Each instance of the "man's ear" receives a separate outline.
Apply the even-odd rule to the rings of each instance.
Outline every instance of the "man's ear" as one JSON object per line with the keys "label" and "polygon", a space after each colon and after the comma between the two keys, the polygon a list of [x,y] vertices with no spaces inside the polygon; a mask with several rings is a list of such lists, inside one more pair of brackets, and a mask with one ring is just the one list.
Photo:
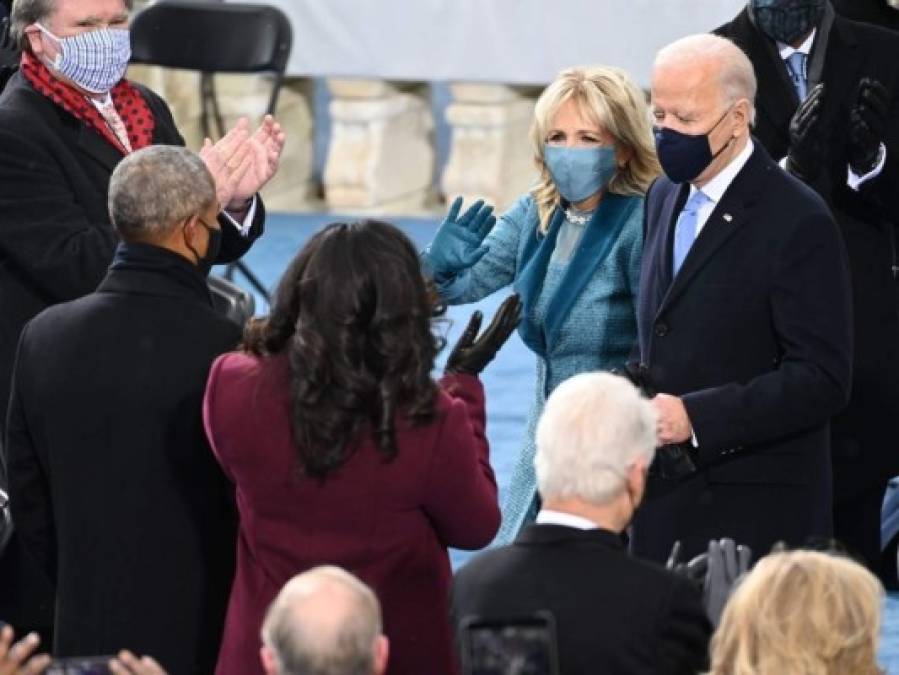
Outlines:
{"label": "man's ear", "polygon": [[387,636],[381,635],[375,639],[374,648],[374,671],[375,675],[382,675],[386,672],[389,655],[389,642]]}
{"label": "man's ear", "polygon": [[260,649],[260,660],[262,664],[264,672],[268,675],[278,675],[277,665],[277,661],[273,652],[267,645],[263,645]]}
{"label": "man's ear", "polygon": [[734,106],[734,111],[737,118],[741,124],[741,127],[745,126],[747,129],[751,127],[751,106],[749,101],[746,98],[738,100]]}
{"label": "man's ear", "polygon": [[33,54],[39,58],[44,54],[44,50],[42,38],[42,34],[39,28],[33,24],[24,29],[26,39]]}
{"label": "man's ear", "polygon": [[646,478],[648,471],[648,461],[642,458],[638,458],[628,467],[627,477],[629,488],[637,504],[642,498],[645,490]]}

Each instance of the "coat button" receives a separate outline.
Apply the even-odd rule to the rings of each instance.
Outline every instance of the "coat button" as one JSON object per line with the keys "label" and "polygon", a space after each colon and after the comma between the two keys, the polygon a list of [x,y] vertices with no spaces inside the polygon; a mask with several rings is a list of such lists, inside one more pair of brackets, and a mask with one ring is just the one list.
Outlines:
{"label": "coat button", "polygon": [[659,337],[663,337],[668,334],[669,329],[667,324],[659,322],[655,325],[654,330],[655,335]]}

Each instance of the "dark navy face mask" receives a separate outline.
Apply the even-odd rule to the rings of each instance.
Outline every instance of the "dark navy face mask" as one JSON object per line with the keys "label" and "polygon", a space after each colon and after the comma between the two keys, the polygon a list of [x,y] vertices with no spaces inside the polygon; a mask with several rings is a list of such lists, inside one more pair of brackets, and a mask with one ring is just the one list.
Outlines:
{"label": "dark navy face mask", "polygon": [[757,26],[761,31],[774,40],[786,44],[791,44],[811,31],[823,17],[826,0],[749,0],[748,8]]}
{"label": "dark navy face mask", "polygon": [[731,106],[706,133],[694,135],[685,134],[669,128],[655,128],[654,132],[657,155],[662,168],[669,179],[676,183],[691,181],[701,174],[730,144],[732,139],[727,142],[717,151],[713,153],[710,145],[709,136],[718,126],[732,109]]}

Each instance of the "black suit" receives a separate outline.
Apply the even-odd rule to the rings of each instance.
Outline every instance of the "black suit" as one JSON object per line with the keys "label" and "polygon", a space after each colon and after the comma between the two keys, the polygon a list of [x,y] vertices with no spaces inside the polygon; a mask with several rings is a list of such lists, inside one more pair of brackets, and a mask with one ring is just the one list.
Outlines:
{"label": "black suit", "polygon": [[[0,412],[0,439],[3,431],[15,348],[23,325],[47,306],[81,297],[95,290],[106,273],[118,241],[107,211],[107,192],[111,173],[124,155],[92,129],[34,90],[20,73],[15,74],[0,97],[0,296],[3,310],[0,314]],[[34,576],[33,566],[22,558],[15,536],[0,563],[0,577],[17,579],[17,583],[0,585],[0,617],[23,628],[46,626],[49,601],[43,582]],[[263,231],[264,211],[260,200],[249,237],[242,237],[230,223],[222,222],[223,242],[219,262],[237,260]],[[154,144],[184,145],[164,100],[137,84],[155,119]]]}
{"label": "black suit", "polygon": [[890,6],[887,0],[832,0],[836,10],[840,15],[852,20],[877,25],[894,30],[899,30],[899,9]]}
{"label": "black suit", "polygon": [[201,406],[209,367],[216,356],[237,346],[241,328],[214,311],[204,280],[193,265],[173,252],[143,244],[121,248],[109,273],[94,294],[46,309],[24,328],[18,352],[8,421],[7,448],[13,516],[21,542],[56,585],[55,654],[62,656],[108,654],[125,647],[156,657],[171,675],[210,674],[214,669],[234,565],[236,518],[231,489],[211,453],[203,432]]}
{"label": "black suit", "polygon": [[683,541],[687,557],[705,551],[709,539],[727,536],[752,547],[756,555],[765,554],[778,539],[795,545],[814,535],[827,536],[831,531],[831,482],[829,454],[829,418],[846,404],[851,378],[851,353],[849,280],[844,247],[826,205],[810,188],[783,172],[757,143],[751,156],[723,194],[672,282],[672,241],[675,222],[687,198],[689,185],[674,184],[663,175],[649,189],[645,209],[645,235],[637,313],[640,359],[648,365],[658,391],[682,397],[699,442],[696,456],[699,472],[682,481],[670,481],[651,475],[644,504],[635,516],[632,543],[635,554],[664,561],[675,539]]}
{"label": "black suit", "polygon": [[452,593],[453,623],[457,630],[462,619],[473,614],[491,620],[530,615],[539,610],[549,610],[555,617],[561,673],[565,675],[589,674],[620,675],[694,675],[706,666],[707,645],[711,629],[697,590],[689,582],[653,564],[628,557],[620,536],[605,530],[582,530],[558,525],[528,525],[511,545],[481,553],[456,573]]}
{"label": "black suit", "polygon": [[[853,385],[849,407],[832,421],[832,440],[836,536],[865,557],[874,569],[879,563],[880,505],[888,478],[899,473],[899,447],[893,430],[899,415],[899,312],[897,308],[897,285],[891,267],[897,264],[897,228],[899,224],[899,35],[879,28],[863,25],[835,16],[831,28],[827,17],[819,28],[810,57],[810,86],[819,80],[825,84],[825,97],[822,119],[827,120],[825,171],[812,185],[831,206],[847,247],[853,287],[854,337]],[[755,134],[775,160],[787,155],[789,145],[788,124],[799,102],[773,41],[756,28],[745,11],[717,32],[735,41],[753,62],[759,83]],[[849,109],[854,103],[858,82],[865,77],[875,77],[885,85],[891,96],[890,121],[884,141],[888,153],[882,173],[854,191],[847,186]]]}

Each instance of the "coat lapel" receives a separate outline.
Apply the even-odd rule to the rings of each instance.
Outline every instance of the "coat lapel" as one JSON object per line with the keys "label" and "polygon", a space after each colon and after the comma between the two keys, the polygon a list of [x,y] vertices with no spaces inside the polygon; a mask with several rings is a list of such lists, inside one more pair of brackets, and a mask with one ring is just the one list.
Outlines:
{"label": "coat lapel", "polygon": [[710,260],[718,249],[727,242],[729,238],[747,222],[747,205],[755,200],[758,187],[754,183],[754,173],[762,160],[760,144],[756,142],[752,155],[725,191],[724,195],[715,207],[689,251],[677,275],[673,280],[664,299],[660,304],[657,316],[673,302],[684,291]]}
{"label": "coat lapel", "polygon": [[87,125],[83,123],[79,123],[78,137],[77,141],[79,148],[112,172],[124,156],[121,151],[112,145]]}

